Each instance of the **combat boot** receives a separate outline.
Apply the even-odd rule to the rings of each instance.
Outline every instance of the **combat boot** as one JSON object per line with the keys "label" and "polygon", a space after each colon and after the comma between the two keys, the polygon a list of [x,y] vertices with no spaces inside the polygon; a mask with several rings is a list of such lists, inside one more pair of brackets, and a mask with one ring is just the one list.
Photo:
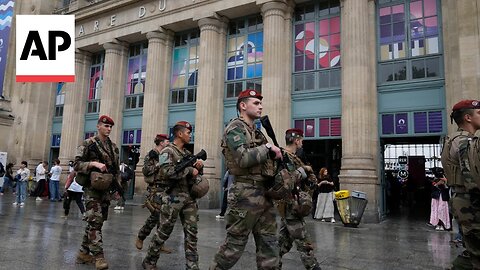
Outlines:
{"label": "combat boot", "polygon": [[101,270],[108,269],[108,264],[103,254],[102,254],[95,257],[95,266],[97,270]]}
{"label": "combat boot", "polygon": [[312,270],[321,270],[320,266],[317,264],[317,266],[316,264]]}
{"label": "combat boot", "polygon": [[88,253],[82,252],[84,251],[79,251],[79,252],[76,259],[76,263],[81,264],[90,264],[94,263],[95,260],[93,256]]}
{"label": "combat boot", "polygon": [[141,240],[141,239],[137,237],[136,242],[135,240],[135,245],[138,250],[141,250],[143,247],[143,240]]}
{"label": "combat boot", "polygon": [[150,270],[156,270],[158,269],[156,265],[154,265],[147,263],[144,261],[143,260],[142,265],[143,269]]}

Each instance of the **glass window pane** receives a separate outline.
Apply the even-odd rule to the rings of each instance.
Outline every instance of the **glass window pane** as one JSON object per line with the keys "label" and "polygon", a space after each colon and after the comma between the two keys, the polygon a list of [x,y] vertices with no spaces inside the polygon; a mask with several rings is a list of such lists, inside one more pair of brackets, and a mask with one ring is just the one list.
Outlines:
{"label": "glass window pane", "polygon": [[423,60],[418,60],[412,61],[412,78],[415,79],[419,78],[423,78],[425,77],[425,73],[424,60],[422,59]]}
{"label": "glass window pane", "polygon": [[329,1],[321,1],[319,4],[319,16],[327,16],[329,13]]}
{"label": "glass window pane", "polygon": [[410,18],[413,19],[417,18],[421,18],[423,17],[422,6],[422,1],[419,1],[415,2],[411,2],[410,5]]}
{"label": "glass window pane", "polygon": [[294,90],[296,91],[300,91],[305,89],[304,83],[304,79],[303,75],[297,75],[295,76],[294,77]]}
{"label": "glass window pane", "polygon": [[300,129],[303,131],[304,129],[304,120],[295,120],[294,123],[295,128]]}
{"label": "glass window pane", "polygon": [[402,5],[397,5],[392,7],[392,22],[400,22],[405,20],[404,7],[403,3]]}
{"label": "glass window pane", "polygon": [[314,68],[314,57],[315,57],[314,53],[307,53],[305,56],[305,70],[313,70]]}
{"label": "glass window pane", "polygon": [[425,36],[437,36],[438,34],[438,20],[436,16],[434,17],[427,18],[423,21],[425,21]]}
{"label": "glass window pane", "polygon": [[195,100],[195,94],[194,89],[188,89],[187,92],[188,90],[187,97],[187,102],[194,102]]}
{"label": "glass window pane", "polygon": [[340,87],[341,85],[341,73],[340,69],[334,69],[330,71],[330,87],[332,88],[336,87]]}
{"label": "glass window pane", "polygon": [[185,103],[185,90],[180,90],[178,93],[178,99],[179,103]]}
{"label": "glass window pane", "polygon": [[336,14],[340,12],[340,4],[338,0],[331,0],[330,3],[330,14]]}
{"label": "glass window pane", "polygon": [[392,41],[392,26],[391,24],[387,24],[385,25],[381,25],[380,28],[380,43],[383,44],[391,43]]}
{"label": "glass window pane", "polygon": [[246,32],[245,21],[241,20],[237,23],[238,30],[237,30],[239,34],[244,34]]}
{"label": "glass window pane", "polygon": [[412,57],[425,55],[425,40],[423,39],[419,39],[415,40],[412,40],[411,43],[411,53]]}
{"label": "glass window pane", "polygon": [[315,88],[315,78],[314,73],[304,74],[305,82],[305,89],[310,90],[316,89]]}
{"label": "glass window pane", "polygon": [[386,114],[382,115],[382,134],[394,134],[394,115],[392,114]]}
{"label": "glass window pane", "polygon": [[235,96],[234,85],[235,84],[230,84],[232,83],[228,84],[227,85],[227,93],[226,97],[228,98],[233,97]]}
{"label": "glass window pane", "polygon": [[426,45],[425,43],[426,49],[426,54],[434,54],[439,53],[438,42],[438,37],[431,37],[426,39]]}
{"label": "glass window pane", "polygon": [[314,6],[313,4],[310,4],[305,6],[305,20],[309,20],[314,18],[315,11]]}
{"label": "glass window pane", "polygon": [[341,24],[340,21],[340,16],[338,16],[330,19],[330,33],[340,33]]}
{"label": "glass window pane", "polygon": [[174,91],[171,92],[171,103],[174,104],[178,103],[178,92],[174,90]]}
{"label": "glass window pane", "polygon": [[405,27],[403,22],[399,22],[401,23],[394,23],[393,26],[393,41],[404,41],[405,39]]}
{"label": "glass window pane", "polygon": [[328,35],[330,31],[329,26],[329,19],[323,19],[325,20],[320,20],[319,25],[319,35],[321,36]]}
{"label": "glass window pane", "polygon": [[424,0],[424,15],[425,17],[430,16],[436,15],[437,13],[436,0]]}
{"label": "glass window pane", "polygon": [[340,66],[340,51],[336,51],[338,50],[329,52],[330,62],[330,67],[335,67]]}
{"label": "glass window pane", "polygon": [[304,59],[303,55],[299,56],[295,56],[295,71],[303,71],[304,69]]}
{"label": "glass window pane", "polygon": [[440,58],[431,58],[425,60],[426,69],[426,73],[427,77],[436,77],[440,76],[440,66],[439,61],[440,63]]}
{"label": "glass window pane", "polygon": [[390,23],[391,21],[391,7],[384,7],[386,8],[381,8],[379,12],[380,20],[380,24]]}
{"label": "glass window pane", "polygon": [[304,131],[305,137],[314,137],[315,135],[315,120],[313,119],[306,119],[305,122],[305,133]]}
{"label": "glass window pane", "polygon": [[325,88],[329,88],[329,72],[327,71],[323,71],[325,72],[319,72],[318,75],[318,81],[319,87],[320,89]]}
{"label": "glass window pane", "polygon": [[398,80],[406,80],[406,62],[401,62],[399,63],[395,63],[393,67],[394,69],[394,74],[395,78],[393,78],[397,81]]}
{"label": "glass window pane", "polygon": [[411,38],[414,39],[422,38],[424,35],[424,29],[423,20],[421,19],[419,20],[414,20],[410,22],[411,34]]}
{"label": "glass window pane", "polygon": [[393,81],[392,68],[392,64],[383,64],[382,66],[381,64],[379,70],[380,74],[379,78],[380,82],[384,82]]}
{"label": "glass window pane", "polygon": [[251,17],[253,18],[249,18],[248,21],[248,31],[255,31],[256,29],[256,17]]}

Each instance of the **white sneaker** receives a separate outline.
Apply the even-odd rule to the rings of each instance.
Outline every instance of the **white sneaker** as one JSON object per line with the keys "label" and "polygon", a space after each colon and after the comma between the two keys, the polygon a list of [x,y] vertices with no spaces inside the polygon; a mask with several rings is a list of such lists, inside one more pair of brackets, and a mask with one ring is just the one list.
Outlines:
{"label": "white sneaker", "polygon": [[24,202],[21,202],[20,205],[20,207],[23,207],[24,206]]}
{"label": "white sneaker", "polygon": [[14,202],[13,205],[16,206],[19,204],[16,202]]}
{"label": "white sneaker", "polygon": [[332,218],[331,221],[331,223],[335,223],[336,222],[334,218]]}
{"label": "white sneaker", "polygon": [[38,198],[37,196],[36,201],[42,201],[42,200],[39,196]]}
{"label": "white sneaker", "polygon": [[220,215],[216,215],[216,219],[224,219],[224,216]]}
{"label": "white sneaker", "polygon": [[124,208],[121,206],[116,206],[115,205],[114,210],[121,210]]}
{"label": "white sneaker", "polygon": [[440,225],[438,225],[438,227],[437,225],[435,229],[438,231],[444,231],[444,228]]}

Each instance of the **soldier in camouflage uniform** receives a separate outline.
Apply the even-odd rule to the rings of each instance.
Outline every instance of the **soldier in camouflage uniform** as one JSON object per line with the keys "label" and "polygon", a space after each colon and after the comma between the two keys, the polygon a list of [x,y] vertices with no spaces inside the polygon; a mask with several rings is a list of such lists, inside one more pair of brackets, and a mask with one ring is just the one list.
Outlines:
{"label": "soldier in camouflage uniform", "polygon": [[182,121],[176,123],[173,129],[174,139],[173,143],[168,145],[160,152],[159,159],[160,170],[159,171],[159,182],[166,183],[169,187],[161,194],[162,200],[160,211],[160,222],[156,233],[153,238],[146,257],[142,263],[143,269],[157,269],[156,266],[161,248],[172,232],[178,215],[184,228],[184,233],[186,265],[186,269],[199,269],[198,263],[197,238],[198,205],[196,201],[190,194],[189,186],[191,185],[191,180],[195,178],[202,173],[203,168],[203,164],[199,159],[192,167],[188,167],[179,173],[175,173],[175,165],[185,157],[191,155],[189,151],[183,147],[190,142],[192,127],[188,122]]}
{"label": "soldier in camouflage uniform", "polygon": [[298,198],[295,197],[298,191],[310,193],[310,186],[315,183],[316,178],[311,167],[304,164],[296,154],[297,150],[302,148],[303,144],[303,131],[299,129],[290,129],[285,132],[286,147],[284,151],[286,165],[292,176],[295,180],[297,189],[291,197],[281,201],[278,204],[279,212],[282,216],[282,224],[279,233],[280,261],[280,270],[282,265],[281,258],[290,251],[295,242],[297,249],[300,253],[302,261],[306,269],[312,269],[317,270],[321,269],[316,259],[314,254],[312,241],[305,227],[305,222],[303,216],[296,212],[295,206],[299,203]]}
{"label": "soldier in camouflage uniform", "polygon": [[[147,182],[148,186],[147,188],[148,194],[145,204],[150,203],[151,207],[147,207],[150,211],[150,215],[147,219],[144,225],[139,232],[135,244],[136,248],[140,250],[143,248],[143,242],[150,233],[154,227],[158,227],[160,216],[160,209],[155,208],[154,206],[158,206],[153,202],[154,196],[158,196],[154,201],[161,201],[161,193],[165,191],[165,183],[158,182],[158,174],[160,169],[159,160],[159,154],[169,143],[169,139],[167,134],[157,134],[154,140],[155,146],[145,157],[142,171],[146,180],[149,177],[153,178],[153,182]],[[173,251],[163,246],[162,245],[161,252],[170,253]]]}
{"label": "soldier in camouflage uniform", "polygon": [[458,126],[458,130],[446,140],[442,153],[442,164],[444,168],[447,180],[447,184],[452,187],[453,195],[450,200],[455,218],[457,219],[464,233],[464,240],[466,251],[453,261],[453,269],[480,269],[480,191],[478,186],[472,176],[470,169],[471,162],[468,158],[467,148],[476,131],[480,129],[480,102],[476,100],[463,100],[453,106],[451,117]]}
{"label": "soldier in camouflage uniform", "polygon": [[227,229],[227,234],[225,242],[215,256],[210,269],[231,269],[239,259],[247,243],[249,234],[253,233],[256,245],[257,255],[257,269],[276,269],[278,265],[278,242],[276,234],[276,216],[272,200],[265,196],[265,183],[267,179],[262,173],[269,156],[278,159],[282,157],[280,149],[268,143],[265,137],[259,130],[255,129],[254,120],[260,118],[262,111],[262,97],[260,93],[254,90],[244,90],[239,95],[237,101],[237,109],[240,113],[240,117],[231,121],[226,128],[223,136],[222,145],[227,167],[230,173],[235,179],[228,196],[228,202],[229,208],[226,215]]}
{"label": "soldier in camouflage uniform", "polygon": [[[94,171],[113,174],[113,181],[117,181],[119,164],[119,150],[109,137],[114,121],[106,115],[102,115],[99,119],[97,125],[98,134],[86,140],[78,147],[74,165],[74,170],[80,174],[87,175]],[[79,253],[76,260],[77,263],[91,263],[95,262],[96,269],[108,269],[108,265],[104,257],[102,233],[102,227],[108,213],[108,207],[110,203],[110,196],[109,189],[105,190],[95,190],[89,184],[85,185],[86,206],[85,219],[88,223],[85,232]]]}

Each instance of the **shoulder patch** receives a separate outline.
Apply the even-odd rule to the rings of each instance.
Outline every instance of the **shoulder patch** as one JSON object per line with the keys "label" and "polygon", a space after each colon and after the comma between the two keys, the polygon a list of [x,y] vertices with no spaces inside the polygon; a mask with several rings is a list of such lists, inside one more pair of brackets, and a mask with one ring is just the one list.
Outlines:
{"label": "shoulder patch", "polygon": [[169,156],[169,154],[165,152],[166,153],[162,153],[159,157],[159,164],[161,165],[169,163],[171,163]]}

